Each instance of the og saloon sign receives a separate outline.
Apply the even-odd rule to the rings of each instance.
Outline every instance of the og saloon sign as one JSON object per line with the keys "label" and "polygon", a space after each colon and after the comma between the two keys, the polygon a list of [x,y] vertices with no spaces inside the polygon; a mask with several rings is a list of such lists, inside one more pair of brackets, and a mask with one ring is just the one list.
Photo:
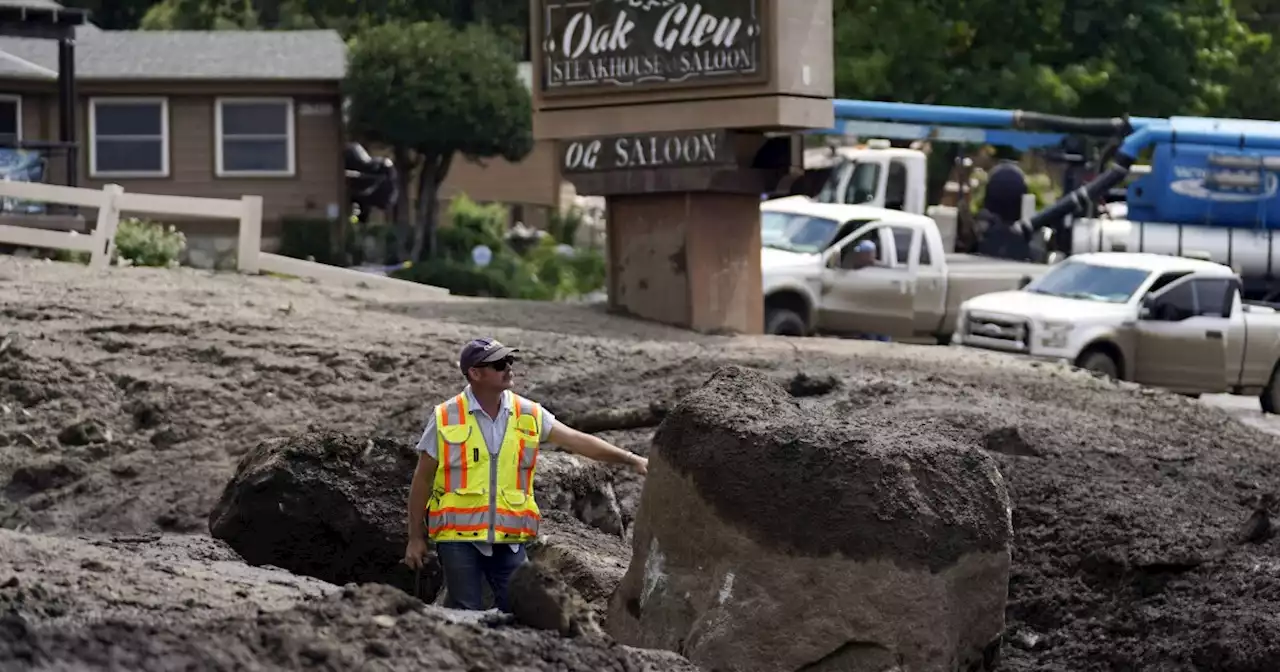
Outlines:
{"label": "og saloon sign", "polygon": [[695,2],[671,0],[543,0],[538,21],[543,53],[542,91],[546,94],[601,92],[616,90],[661,88],[681,84],[706,86],[759,81],[765,75],[762,52],[760,0],[702,0]]}
{"label": "og saloon sign", "polygon": [[592,138],[563,143],[561,147],[561,168],[565,174],[634,169],[670,168],[730,164],[735,160],[728,145],[728,134],[722,130],[703,131]]}

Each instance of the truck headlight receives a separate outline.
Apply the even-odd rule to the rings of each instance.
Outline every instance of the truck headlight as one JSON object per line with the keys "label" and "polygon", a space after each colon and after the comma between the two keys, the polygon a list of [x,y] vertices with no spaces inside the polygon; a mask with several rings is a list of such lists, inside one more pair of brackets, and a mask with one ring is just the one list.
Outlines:
{"label": "truck headlight", "polygon": [[1070,333],[1072,329],[1072,323],[1066,322],[1044,321],[1039,326],[1039,344],[1043,347],[1053,349],[1061,349],[1068,346]]}

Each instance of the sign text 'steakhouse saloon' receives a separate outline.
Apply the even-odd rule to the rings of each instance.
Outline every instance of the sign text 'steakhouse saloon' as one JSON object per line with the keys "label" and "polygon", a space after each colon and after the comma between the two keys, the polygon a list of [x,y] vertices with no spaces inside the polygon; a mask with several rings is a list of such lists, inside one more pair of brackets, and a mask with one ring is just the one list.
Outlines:
{"label": "sign text 'steakhouse saloon'", "polygon": [[541,87],[545,94],[600,93],[610,90],[662,88],[677,84],[708,86],[758,80],[763,75],[760,0],[702,0],[698,2],[679,2],[675,0],[543,0],[540,22],[544,59]]}

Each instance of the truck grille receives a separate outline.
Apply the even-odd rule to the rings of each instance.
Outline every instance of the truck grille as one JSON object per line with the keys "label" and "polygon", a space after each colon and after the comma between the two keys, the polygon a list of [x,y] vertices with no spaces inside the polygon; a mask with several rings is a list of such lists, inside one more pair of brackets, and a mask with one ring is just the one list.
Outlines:
{"label": "truck grille", "polygon": [[1002,316],[974,314],[970,313],[967,317],[965,328],[965,342],[977,346],[1008,351],[1027,352],[1030,340],[1029,327],[1027,321],[1021,318]]}

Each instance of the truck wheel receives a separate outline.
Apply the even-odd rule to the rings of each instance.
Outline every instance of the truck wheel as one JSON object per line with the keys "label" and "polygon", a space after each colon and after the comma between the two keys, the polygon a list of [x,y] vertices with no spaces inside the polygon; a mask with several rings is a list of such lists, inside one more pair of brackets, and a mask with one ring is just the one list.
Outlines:
{"label": "truck wheel", "polygon": [[1276,414],[1280,413],[1280,364],[1273,369],[1270,379],[1268,383],[1259,396],[1261,408],[1264,413],[1271,414]]}
{"label": "truck wheel", "polygon": [[1119,371],[1118,366],[1114,359],[1104,352],[1097,350],[1085,352],[1077,361],[1077,366],[1086,370],[1102,374],[1107,377],[1114,379],[1119,378]]}
{"label": "truck wheel", "polygon": [[804,319],[794,311],[784,308],[770,308],[766,314],[765,333],[773,335],[798,336],[804,336],[807,329]]}

